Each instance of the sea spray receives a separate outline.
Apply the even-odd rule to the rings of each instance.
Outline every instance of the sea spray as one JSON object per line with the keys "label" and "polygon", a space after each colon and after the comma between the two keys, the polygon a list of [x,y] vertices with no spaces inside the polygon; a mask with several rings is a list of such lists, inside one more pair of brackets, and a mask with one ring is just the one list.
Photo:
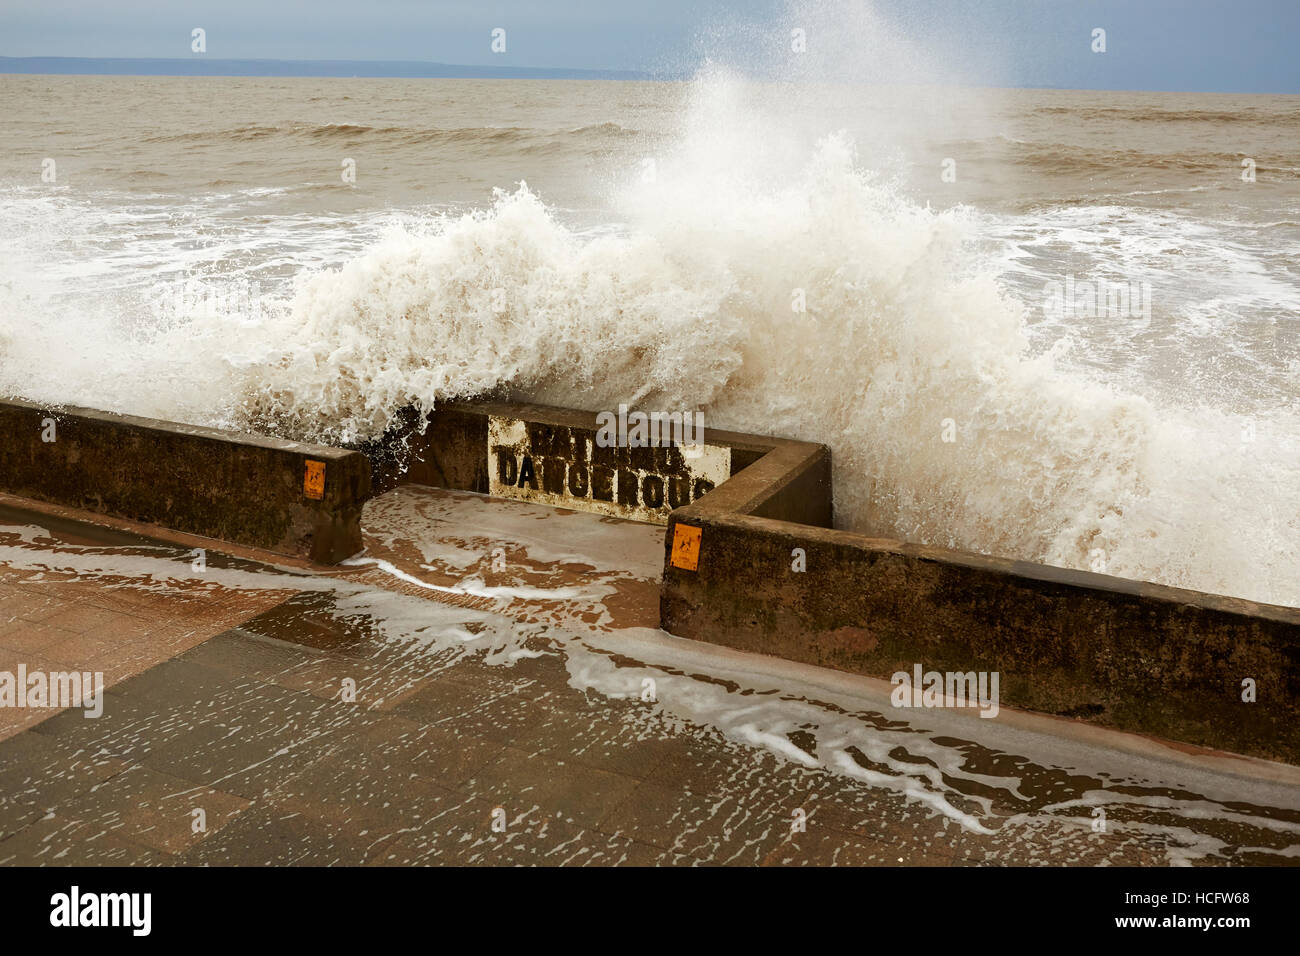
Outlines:
{"label": "sea spray", "polygon": [[[857,165],[848,140],[832,136],[821,143],[798,181],[778,191],[670,204],[672,184],[660,185],[655,213],[619,235],[579,239],[525,186],[499,194],[492,208],[441,221],[424,231],[400,230],[345,267],[305,278],[271,333],[281,356],[261,369],[244,401],[263,420],[292,419],[294,433],[332,441],[374,436],[407,404],[427,409],[440,399],[495,392],[573,407],[606,408],[631,400],[655,407],[705,407],[720,426],[816,438],[834,448],[838,513],[845,528],[1080,566],[1095,548],[1114,552],[1112,523],[1147,491],[1141,463],[1155,418],[1147,402],[1058,374],[1049,357],[1027,358],[1021,307],[972,263],[963,215],[918,208]],[[791,289],[805,289],[807,312],[790,311]],[[942,441],[941,423],[953,421],[956,441]]]}
{"label": "sea spray", "polygon": [[[1286,354],[1297,294],[1288,272],[1294,216],[1280,194],[1252,246],[1246,223],[1216,226],[1212,207],[1151,209],[1096,189],[1109,175],[1185,185],[1183,174],[1132,165],[1128,151],[1083,149],[1075,135],[1099,123],[1121,138],[1137,119],[1152,148],[1201,168],[1215,157],[1182,147],[1187,122],[1227,122],[1217,106],[1189,99],[1174,128],[1144,105],[1108,95],[1102,115],[1091,95],[1022,93],[1011,115],[981,108],[990,92],[852,84],[961,79],[934,73],[935,61],[960,67],[960,59],[897,43],[867,3],[798,5],[778,32],[745,34],[780,50],[761,84],[712,64],[686,85],[647,86],[633,105],[574,94],[563,106],[565,153],[510,145],[534,133],[480,129],[468,154],[435,154],[427,115],[389,121],[280,128],[287,109],[310,115],[311,101],[267,106],[254,88],[239,101],[243,116],[234,164],[255,155],[263,183],[238,194],[210,156],[187,168],[190,130],[153,130],[139,172],[172,171],[176,194],[156,202],[81,180],[0,193],[0,232],[8,240],[0,302],[0,393],[349,444],[378,436],[406,406],[427,410],[443,399],[498,394],[580,408],[696,408],[715,426],[813,439],[832,447],[839,524],[887,536],[1300,605],[1300,513],[1300,428]],[[1040,310],[1043,282],[1077,276],[1146,281],[1151,265],[1150,322],[1108,315],[1051,324]],[[419,198],[364,177],[352,191],[317,177],[318,155],[294,154],[299,139],[331,141],[363,135],[409,180],[434,175]],[[215,285],[263,282],[264,308],[221,309],[207,292],[185,316],[158,307],[146,290],[196,277]],[[501,97],[537,97],[525,84],[460,90],[458,126],[497,121]],[[952,203],[977,171],[1013,182],[999,212],[966,210]],[[462,180],[507,184],[524,175],[535,185],[476,192],[473,212],[448,212]],[[1290,108],[1266,103],[1252,137],[1274,136],[1283,156]],[[371,188],[394,215],[340,213]],[[940,184],[940,159],[959,151],[957,183]],[[806,31],[807,53],[795,54],[784,41],[793,25]],[[628,137],[586,136],[613,115]],[[988,249],[989,239],[1018,245],[1013,265]],[[534,105],[519,114],[539,129],[555,117]],[[221,145],[226,121],[202,133],[205,150]],[[1273,345],[1236,331],[1264,326]],[[167,97],[161,81],[134,96]]]}

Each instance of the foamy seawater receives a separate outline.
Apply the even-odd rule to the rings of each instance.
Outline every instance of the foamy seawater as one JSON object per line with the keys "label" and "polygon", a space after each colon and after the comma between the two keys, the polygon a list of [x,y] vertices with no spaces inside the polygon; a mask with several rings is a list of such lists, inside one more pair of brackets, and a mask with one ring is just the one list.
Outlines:
{"label": "foamy seawater", "polygon": [[[455,81],[1,77],[0,166],[0,394],[336,441],[354,441],[381,432],[399,407],[494,392],[576,407],[704,408],[711,425],[825,441],[834,452],[838,524],[875,533],[1289,604],[1300,604],[1300,416],[1300,98],[818,86],[746,82],[718,67],[685,84]],[[1147,309],[1046,311],[1044,288],[1068,280],[1132,285]],[[42,182],[43,160],[54,159],[55,180]]]}

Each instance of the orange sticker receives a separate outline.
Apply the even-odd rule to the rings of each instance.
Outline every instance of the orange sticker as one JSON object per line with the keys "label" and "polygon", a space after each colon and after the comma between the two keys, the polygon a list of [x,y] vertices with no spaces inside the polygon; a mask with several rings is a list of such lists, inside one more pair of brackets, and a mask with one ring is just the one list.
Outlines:
{"label": "orange sticker", "polygon": [[304,494],[308,499],[322,500],[324,495],[325,475],[325,463],[313,460],[307,460],[304,481]]}
{"label": "orange sticker", "polygon": [[698,563],[702,534],[702,528],[679,523],[674,526],[674,534],[670,561],[672,566],[686,570],[694,571],[698,570]]}

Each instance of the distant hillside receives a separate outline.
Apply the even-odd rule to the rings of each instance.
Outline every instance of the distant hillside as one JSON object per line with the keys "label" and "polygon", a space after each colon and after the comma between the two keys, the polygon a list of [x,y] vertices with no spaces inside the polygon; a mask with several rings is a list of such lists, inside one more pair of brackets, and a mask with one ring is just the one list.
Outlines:
{"label": "distant hillside", "polygon": [[23,74],[312,77],[464,78],[627,80],[675,79],[636,71],[557,69],[522,67],[458,65],[416,61],[223,59],[196,56],[176,59],[146,58],[18,57],[0,57],[0,73]]}

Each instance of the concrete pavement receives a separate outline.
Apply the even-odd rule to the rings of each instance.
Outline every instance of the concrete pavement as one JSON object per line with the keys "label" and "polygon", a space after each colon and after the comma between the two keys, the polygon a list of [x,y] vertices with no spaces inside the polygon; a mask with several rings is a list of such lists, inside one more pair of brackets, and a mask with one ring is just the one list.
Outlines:
{"label": "concrete pavement", "polygon": [[901,720],[877,682],[672,638],[656,629],[663,530],[593,515],[409,486],[370,501],[364,517],[367,552],[343,569],[296,568],[208,551],[197,570],[194,549],[5,505],[0,514],[0,670],[99,670],[106,678],[102,716],[0,708],[0,864],[524,864],[829,865],[1292,863],[1300,852],[1300,778],[1292,767],[1215,755],[1008,712],[995,721],[931,712]]}

